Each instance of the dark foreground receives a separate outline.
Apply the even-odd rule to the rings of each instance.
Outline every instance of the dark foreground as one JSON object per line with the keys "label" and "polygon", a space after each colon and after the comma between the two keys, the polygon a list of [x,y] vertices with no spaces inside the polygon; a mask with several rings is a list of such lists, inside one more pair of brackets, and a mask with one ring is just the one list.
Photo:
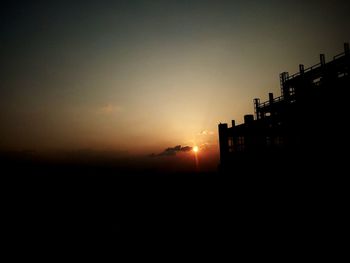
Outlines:
{"label": "dark foreground", "polygon": [[302,246],[316,242],[322,244],[332,239],[340,248],[345,245],[339,239],[345,232],[347,189],[342,173],[322,175],[320,169],[309,169],[306,174],[293,171],[262,173],[253,173],[254,167],[249,170],[239,171],[224,175],[215,173],[162,174],[142,173],[134,174],[103,167],[69,166],[38,166],[8,163],[2,163],[1,185],[3,196],[5,222],[2,226],[4,231],[17,238],[21,236],[69,237],[73,236],[86,237],[93,235],[107,235],[116,241],[135,240],[142,238],[147,239],[151,237],[179,238],[184,241],[190,238],[203,239],[210,238],[234,241],[243,244],[247,242],[265,243],[272,239],[276,243],[294,239]]}

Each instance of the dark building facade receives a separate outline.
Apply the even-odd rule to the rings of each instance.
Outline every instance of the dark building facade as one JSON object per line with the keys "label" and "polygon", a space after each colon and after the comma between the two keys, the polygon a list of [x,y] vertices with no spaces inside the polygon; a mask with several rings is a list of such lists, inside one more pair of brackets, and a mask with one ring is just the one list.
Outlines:
{"label": "dark building facade", "polygon": [[344,158],[339,152],[346,150],[348,146],[350,111],[349,93],[350,89],[349,74],[350,65],[349,44],[345,43],[343,52],[327,62],[324,54],[320,54],[320,63],[306,69],[303,65],[299,65],[299,72],[290,76],[287,71],[280,74],[281,96],[276,97],[269,92],[269,100],[261,103],[259,99],[254,99],[255,115],[244,115],[244,124],[236,125],[233,119],[231,128],[225,123],[219,123],[220,171],[231,171],[240,166],[260,166],[268,169],[272,164],[277,163],[284,167],[294,164],[308,163],[311,158],[324,162],[332,158]]}

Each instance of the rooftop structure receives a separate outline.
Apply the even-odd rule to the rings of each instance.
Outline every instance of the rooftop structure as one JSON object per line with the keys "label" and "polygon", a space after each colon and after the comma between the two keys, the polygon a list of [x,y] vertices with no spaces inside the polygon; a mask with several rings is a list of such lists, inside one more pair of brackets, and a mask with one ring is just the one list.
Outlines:
{"label": "rooftop structure", "polygon": [[280,74],[281,95],[276,97],[270,92],[268,101],[262,103],[259,98],[254,99],[254,115],[245,115],[243,124],[237,125],[233,119],[231,128],[225,123],[219,123],[220,166],[222,171],[231,171],[240,165],[255,162],[260,165],[275,162],[280,162],[284,165],[305,160],[310,155],[327,158],[331,155],[340,151],[344,147],[349,136],[347,127],[349,118],[350,64],[350,58],[349,43],[344,43],[344,52],[336,56],[331,61],[326,62],[325,55],[321,54],[319,63],[306,69],[303,65],[299,65],[299,72],[289,76],[288,71]]}

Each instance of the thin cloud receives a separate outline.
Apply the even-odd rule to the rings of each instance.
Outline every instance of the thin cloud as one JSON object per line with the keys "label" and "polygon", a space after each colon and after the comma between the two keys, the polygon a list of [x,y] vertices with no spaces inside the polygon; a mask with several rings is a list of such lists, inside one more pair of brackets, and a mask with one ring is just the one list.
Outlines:
{"label": "thin cloud", "polygon": [[103,114],[110,114],[118,112],[119,112],[123,109],[119,106],[115,105],[108,103],[110,104],[107,104],[100,108],[99,112]]}
{"label": "thin cloud", "polygon": [[210,135],[214,135],[214,132],[213,131],[203,130],[199,133],[198,134],[198,135],[205,136]]}
{"label": "thin cloud", "polygon": [[203,150],[208,150],[212,144],[208,142],[204,142],[206,143],[203,143],[200,145],[199,146],[200,149]]}

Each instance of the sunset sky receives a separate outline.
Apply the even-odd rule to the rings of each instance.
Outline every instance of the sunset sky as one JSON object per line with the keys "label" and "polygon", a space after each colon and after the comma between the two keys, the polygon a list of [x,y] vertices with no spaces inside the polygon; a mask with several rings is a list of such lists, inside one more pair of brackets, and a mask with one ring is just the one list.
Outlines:
{"label": "sunset sky", "polygon": [[73,150],[80,149],[115,150],[138,154],[162,153],[167,147],[200,145],[217,153],[217,124],[235,119],[237,123],[242,122],[244,114],[253,113],[253,98],[258,97],[265,101],[269,91],[279,95],[279,73],[285,71],[295,74],[301,62],[307,67],[319,62],[319,53],[325,53],[327,60],[343,51],[343,42],[349,42],[350,15],[350,1],[247,1],[201,0],[155,1],[147,0],[103,1],[8,1],[8,4],[0,3],[0,150]]}

